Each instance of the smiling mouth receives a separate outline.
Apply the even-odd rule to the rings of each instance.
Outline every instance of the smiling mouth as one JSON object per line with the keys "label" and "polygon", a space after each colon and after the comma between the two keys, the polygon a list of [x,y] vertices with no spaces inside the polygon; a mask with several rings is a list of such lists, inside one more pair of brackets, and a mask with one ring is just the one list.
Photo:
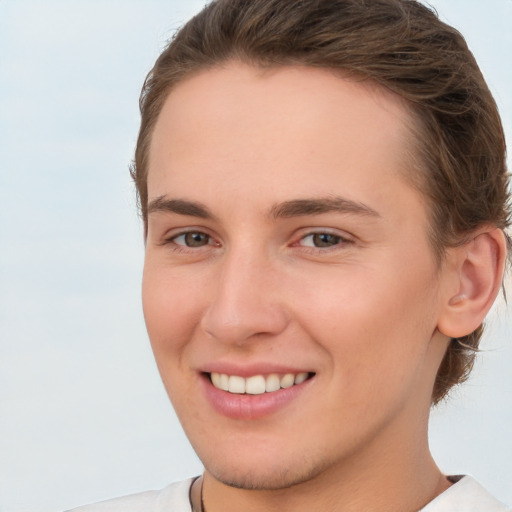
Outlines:
{"label": "smiling mouth", "polygon": [[296,373],[261,375],[256,375],[246,378],[239,376],[212,372],[209,376],[211,382],[215,388],[235,394],[242,394],[257,395],[267,393],[271,393],[300,384],[313,377],[315,373],[302,372]]}

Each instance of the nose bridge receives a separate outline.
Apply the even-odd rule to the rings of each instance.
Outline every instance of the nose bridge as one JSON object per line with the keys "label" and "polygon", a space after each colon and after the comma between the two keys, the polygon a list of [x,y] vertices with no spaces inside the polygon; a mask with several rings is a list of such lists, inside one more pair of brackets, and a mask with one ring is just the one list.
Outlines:
{"label": "nose bridge", "polygon": [[214,295],[202,318],[202,328],[209,335],[223,342],[239,344],[258,334],[276,335],[286,327],[287,315],[279,296],[276,280],[275,270],[271,260],[271,256],[263,251],[258,251],[249,243],[226,251],[219,265]]}

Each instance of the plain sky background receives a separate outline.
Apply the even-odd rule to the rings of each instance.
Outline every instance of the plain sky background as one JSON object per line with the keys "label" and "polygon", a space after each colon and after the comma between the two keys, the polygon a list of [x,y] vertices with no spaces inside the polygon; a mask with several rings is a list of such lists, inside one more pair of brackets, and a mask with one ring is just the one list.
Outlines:
{"label": "plain sky background", "polygon": [[[120,495],[163,486],[172,481],[197,474],[202,470],[176,419],[159,380],[146,335],[140,301],[140,287],[143,252],[142,234],[128,172],[138,127],[138,95],[143,78],[172,32],[204,4],[199,0],[120,0],[58,1],[0,0],[0,512],[49,512]],[[432,450],[446,473],[471,473],[501,499],[512,506],[512,326],[510,308],[502,304],[490,315],[490,329],[472,379],[434,412],[431,427]],[[512,130],[512,0],[432,0],[442,17],[464,33],[499,103],[510,147]]]}

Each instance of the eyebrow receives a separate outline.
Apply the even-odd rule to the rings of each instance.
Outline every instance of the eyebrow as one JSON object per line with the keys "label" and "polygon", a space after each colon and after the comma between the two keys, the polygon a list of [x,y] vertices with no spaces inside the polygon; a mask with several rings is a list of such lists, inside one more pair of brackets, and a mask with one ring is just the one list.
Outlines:
{"label": "eyebrow", "polygon": [[213,219],[214,216],[207,207],[199,203],[180,199],[169,199],[164,196],[160,196],[149,203],[147,211],[148,215],[155,212],[167,212],[176,214],[196,217],[204,219]]}
{"label": "eyebrow", "polygon": [[270,211],[270,215],[275,219],[311,215],[318,215],[332,212],[348,214],[353,214],[378,218],[381,215],[375,210],[365,204],[337,196],[330,196],[320,198],[302,199],[287,201],[273,206]]}
{"label": "eyebrow", "polygon": [[[318,215],[333,212],[347,214],[353,214],[378,218],[381,215],[375,210],[363,203],[354,201],[338,196],[330,196],[328,197],[299,199],[287,201],[273,205],[269,211],[269,216],[274,219],[313,215]],[[148,206],[148,215],[155,212],[166,212],[212,220],[215,216],[211,212],[205,205],[197,202],[180,199],[171,199],[161,196],[151,201]]]}

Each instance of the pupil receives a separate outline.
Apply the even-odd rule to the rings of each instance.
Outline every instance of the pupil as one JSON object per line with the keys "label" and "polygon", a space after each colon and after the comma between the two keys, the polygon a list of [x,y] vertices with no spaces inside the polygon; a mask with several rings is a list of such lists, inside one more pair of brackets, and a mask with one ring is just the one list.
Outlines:
{"label": "pupil", "polygon": [[337,236],[325,233],[320,233],[322,234],[315,234],[313,237],[314,245],[317,247],[329,247],[338,243],[339,243],[339,237]]}
{"label": "pupil", "polygon": [[203,233],[196,233],[192,232],[186,234],[185,239],[186,245],[192,247],[196,247],[206,245],[208,242],[208,235],[207,235]]}

